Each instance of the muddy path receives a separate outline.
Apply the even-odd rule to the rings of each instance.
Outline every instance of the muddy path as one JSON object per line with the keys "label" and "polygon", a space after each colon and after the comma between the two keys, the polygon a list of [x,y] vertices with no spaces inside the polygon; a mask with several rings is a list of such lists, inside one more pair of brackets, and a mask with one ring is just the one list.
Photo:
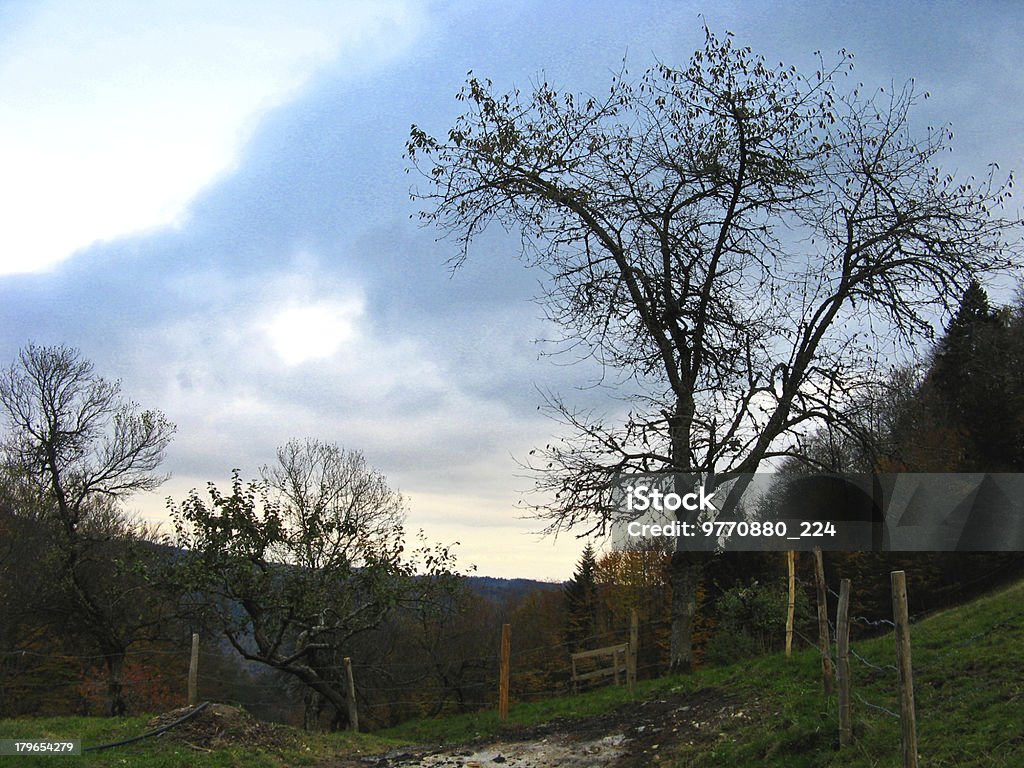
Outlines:
{"label": "muddy path", "polygon": [[412,747],[396,749],[385,754],[351,759],[337,763],[338,768],[405,768],[413,766],[432,768],[546,768],[553,765],[568,768],[647,768],[678,743],[690,745],[711,744],[718,740],[727,722],[750,717],[758,704],[714,689],[706,689],[696,693],[667,694],[659,698],[626,705],[603,715],[579,719],[556,719],[534,727],[510,727],[500,738],[439,747]]}

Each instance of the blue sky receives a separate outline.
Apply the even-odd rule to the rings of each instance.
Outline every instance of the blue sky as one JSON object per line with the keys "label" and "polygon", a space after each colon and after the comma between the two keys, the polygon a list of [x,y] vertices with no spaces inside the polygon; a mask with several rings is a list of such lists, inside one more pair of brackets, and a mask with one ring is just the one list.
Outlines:
{"label": "blue sky", "polygon": [[235,466],[251,477],[289,437],[315,437],[360,450],[410,499],[409,527],[442,541],[458,540],[461,559],[489,575],[567,579],[583,546],[571,536],[536,538],[537,521],[523,520],[515,504],[531,483],[516,463],[552,437],[555,426],[538,413],[539,390],[554,389],[572,401],[616,407],[601,390],[578,391],[596,372],[583,366],[556,365],[535,340],[552,336],[536,303],[537,278],[516,261],[516,242],[499,232],[488,233],[465,268],[452,276],[444,266],[454,249],[416,223],[403,149],[411,122],[442,133],[459,112],[454,97],[470,69],[505,89],[543,78],[567,90],[601,92],[624,57],[635,74],[657,59],[682,65],[703,40],[702,19],[716,32],[730,30],[769,60],[811,69],[818,49],[830,61],[841,47],[856,54],[854,79],[873,86],[914,80],[930,96],[913,115],[912,128],[950,122],[957,137],[946,161],[949,171],[983,174],[989,161],[1006,168],[1024,168],[1024,75],[1020,63],[1024,10],[1018,3],[518,2],[383,2],[8,2],[0,8],[0,358],[9,362],[26,342],[74,345],[139,403],[163,410],[179,429],[164,466],[174,477],[156,494],[129,504],[154,520],[163,516],[163,499],[228,477]]}

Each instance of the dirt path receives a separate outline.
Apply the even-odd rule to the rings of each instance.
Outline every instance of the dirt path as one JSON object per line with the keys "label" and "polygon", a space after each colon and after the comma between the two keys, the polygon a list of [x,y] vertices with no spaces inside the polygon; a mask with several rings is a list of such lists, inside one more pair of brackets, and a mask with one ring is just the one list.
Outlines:
{"label": "dirt path", "polygon": [[484,741],[441,748],[404,748],[380,755],[337,764],[339,768],[406,768],[412,766],[431,768],[548,768],[555,765],[564,768],[646,768],[656,761],[658,755],[677,743],[697,744],[717,741],[727,720],[751,717],[750,710],[757,702],[743,702],[716,690],[705,690],[695,694],[676,694],[623,707],[607,714],[578,720],[558,719],[533,728],[512,728],[500,741]]}

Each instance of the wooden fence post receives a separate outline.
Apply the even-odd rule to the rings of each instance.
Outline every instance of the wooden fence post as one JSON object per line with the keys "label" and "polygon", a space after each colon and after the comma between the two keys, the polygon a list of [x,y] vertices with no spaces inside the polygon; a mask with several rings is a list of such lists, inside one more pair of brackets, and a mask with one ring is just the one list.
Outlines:
{"label": "wooden fence post", "polygon": [[834,679],[831,655],[827,609],[827,586],[825,581],[822,550],[817,546],[814,550],[815,562],[815,573],[817,597],[817,607],[819,638],[819,648],[821,656],[823,683],[826,696],[830,696],[834,688]]}
{"label": "wooden fence post", "polygon": [[635,695],[637,676],[638,640],[639,625],[638,620],[638,611],[634,607],[631,611],[631,617],[629,643],[629,648],[627,654],[627,686],[631,696]]}
{"label": "wooden fence post", "polygon": [[509,671],[510,649],[510,624],[503,624],[501,642],[500,670],[499,691],[499,720],[506,720],[508,716],[509,700]]}
{"label": "wooden fence post", "polygon": [[892,571],[891,575],[893,608],[895,628],[901,721],[901,739],[904,768],[917,768],[918,762],[916,732],[916,718],[913,685],[913,679],[906,580],[905,571]]}
{"label": "wooden fence post", "polygon": [[848,746],[852,741],[852,723],[850,701],[849,633],[849,606],[851,583],[849,579],[842,579],[837,615],[836,631],[837,635],[837,648],[839,716],[840,746]]}
{"label": "wooden fence post", "polygon": [[359,731],[356,695],[352,666],[350,657],[344,657],[344,665],[346,670],[347,682],[347,705],[351,730],[355,733]]}
{"label": "wooden fence post", "polygon": [[199,650],[199,637],[198,633],[193,633],[191,641],[191,650],[187,690],[187,702],[188,706],[196,706],[198,699],[198,672]]}
{"label": "wooden fence post", "polygon": [[787,551],[787,562],[789,585],[789,598],[787,616],[785,649],[787,657],[791,657],[794,631],[795,613],[795,551]]}

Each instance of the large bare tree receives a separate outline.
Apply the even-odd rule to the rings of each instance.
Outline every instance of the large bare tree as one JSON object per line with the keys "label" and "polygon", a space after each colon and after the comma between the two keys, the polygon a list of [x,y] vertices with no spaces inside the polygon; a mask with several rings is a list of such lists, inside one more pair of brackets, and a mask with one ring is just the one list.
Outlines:
{"label": "large bare tree", "polygon": [[[610,514],[611,478],[620,471],[753,472],[773,457],[799,452],[800,437],[825,422],[841,425],[854,391],[886,351],[931,331],[931,321],[957,299],[971,278],[1008,264],[1007,221],[1001,213],[1011,180],[955,180],[936,165],[952,134],[945,127],[911,134],[908,116],[919,97],[911,85],[893,90],[838,89],[853,65],[847,52],[806,77],[791,67],[771,66],[748,49],[707,31],[705,44],[682,70],[660,62],[634,81],[622,68],[604,95],[572,95],[541,81],[528,91],[496,92],[491,82],[471,75],[457,98],[467,109],[440,138],[414,125],[406,148],[409,159],[427,183],[412,195],[423,202],[422,218],[455,240],[454,266],[463,263],[476,236],[493,222],[520,233],[524,260],[546,272],[544,303],[570,344],[583,344],[604,367],[616,370],[633,405],[627,414],[580,412],[556,395],[550,401],[572,436],[541,451],[539,489],[549,494],[539,508],[555,528],[602,526]],[[690,666],[690,637],[700,558],[677,551],[673,559],[673,667]]]}
{"label": "large bare tree", "polygon": [[52,532],[56,569],[50,576],[51,594],[61,595],[62,608],[79,633],[90,639],[103,657],[108,672],[108,714],[119,715],[126,711],[122,680],[125,656],[132,643],[151,637],[161,619],[159,610],[147,611],[138,572],[116,571],[119,562],[134,559],[133,545],[145,529],[125,515],[118,503],[136,492],[155,489],[165,478],[155,473],[176,429],[159,410],[145,410],[121,397],[119,383],[97,376],[94,365],[75,348],[29,345],[21,350],[16,361],[0,373],[0,413],[8,425],[1,447],[5,474],[14,485],[4,491],[10,500],[15,490],[18,513],[32,515]]}

